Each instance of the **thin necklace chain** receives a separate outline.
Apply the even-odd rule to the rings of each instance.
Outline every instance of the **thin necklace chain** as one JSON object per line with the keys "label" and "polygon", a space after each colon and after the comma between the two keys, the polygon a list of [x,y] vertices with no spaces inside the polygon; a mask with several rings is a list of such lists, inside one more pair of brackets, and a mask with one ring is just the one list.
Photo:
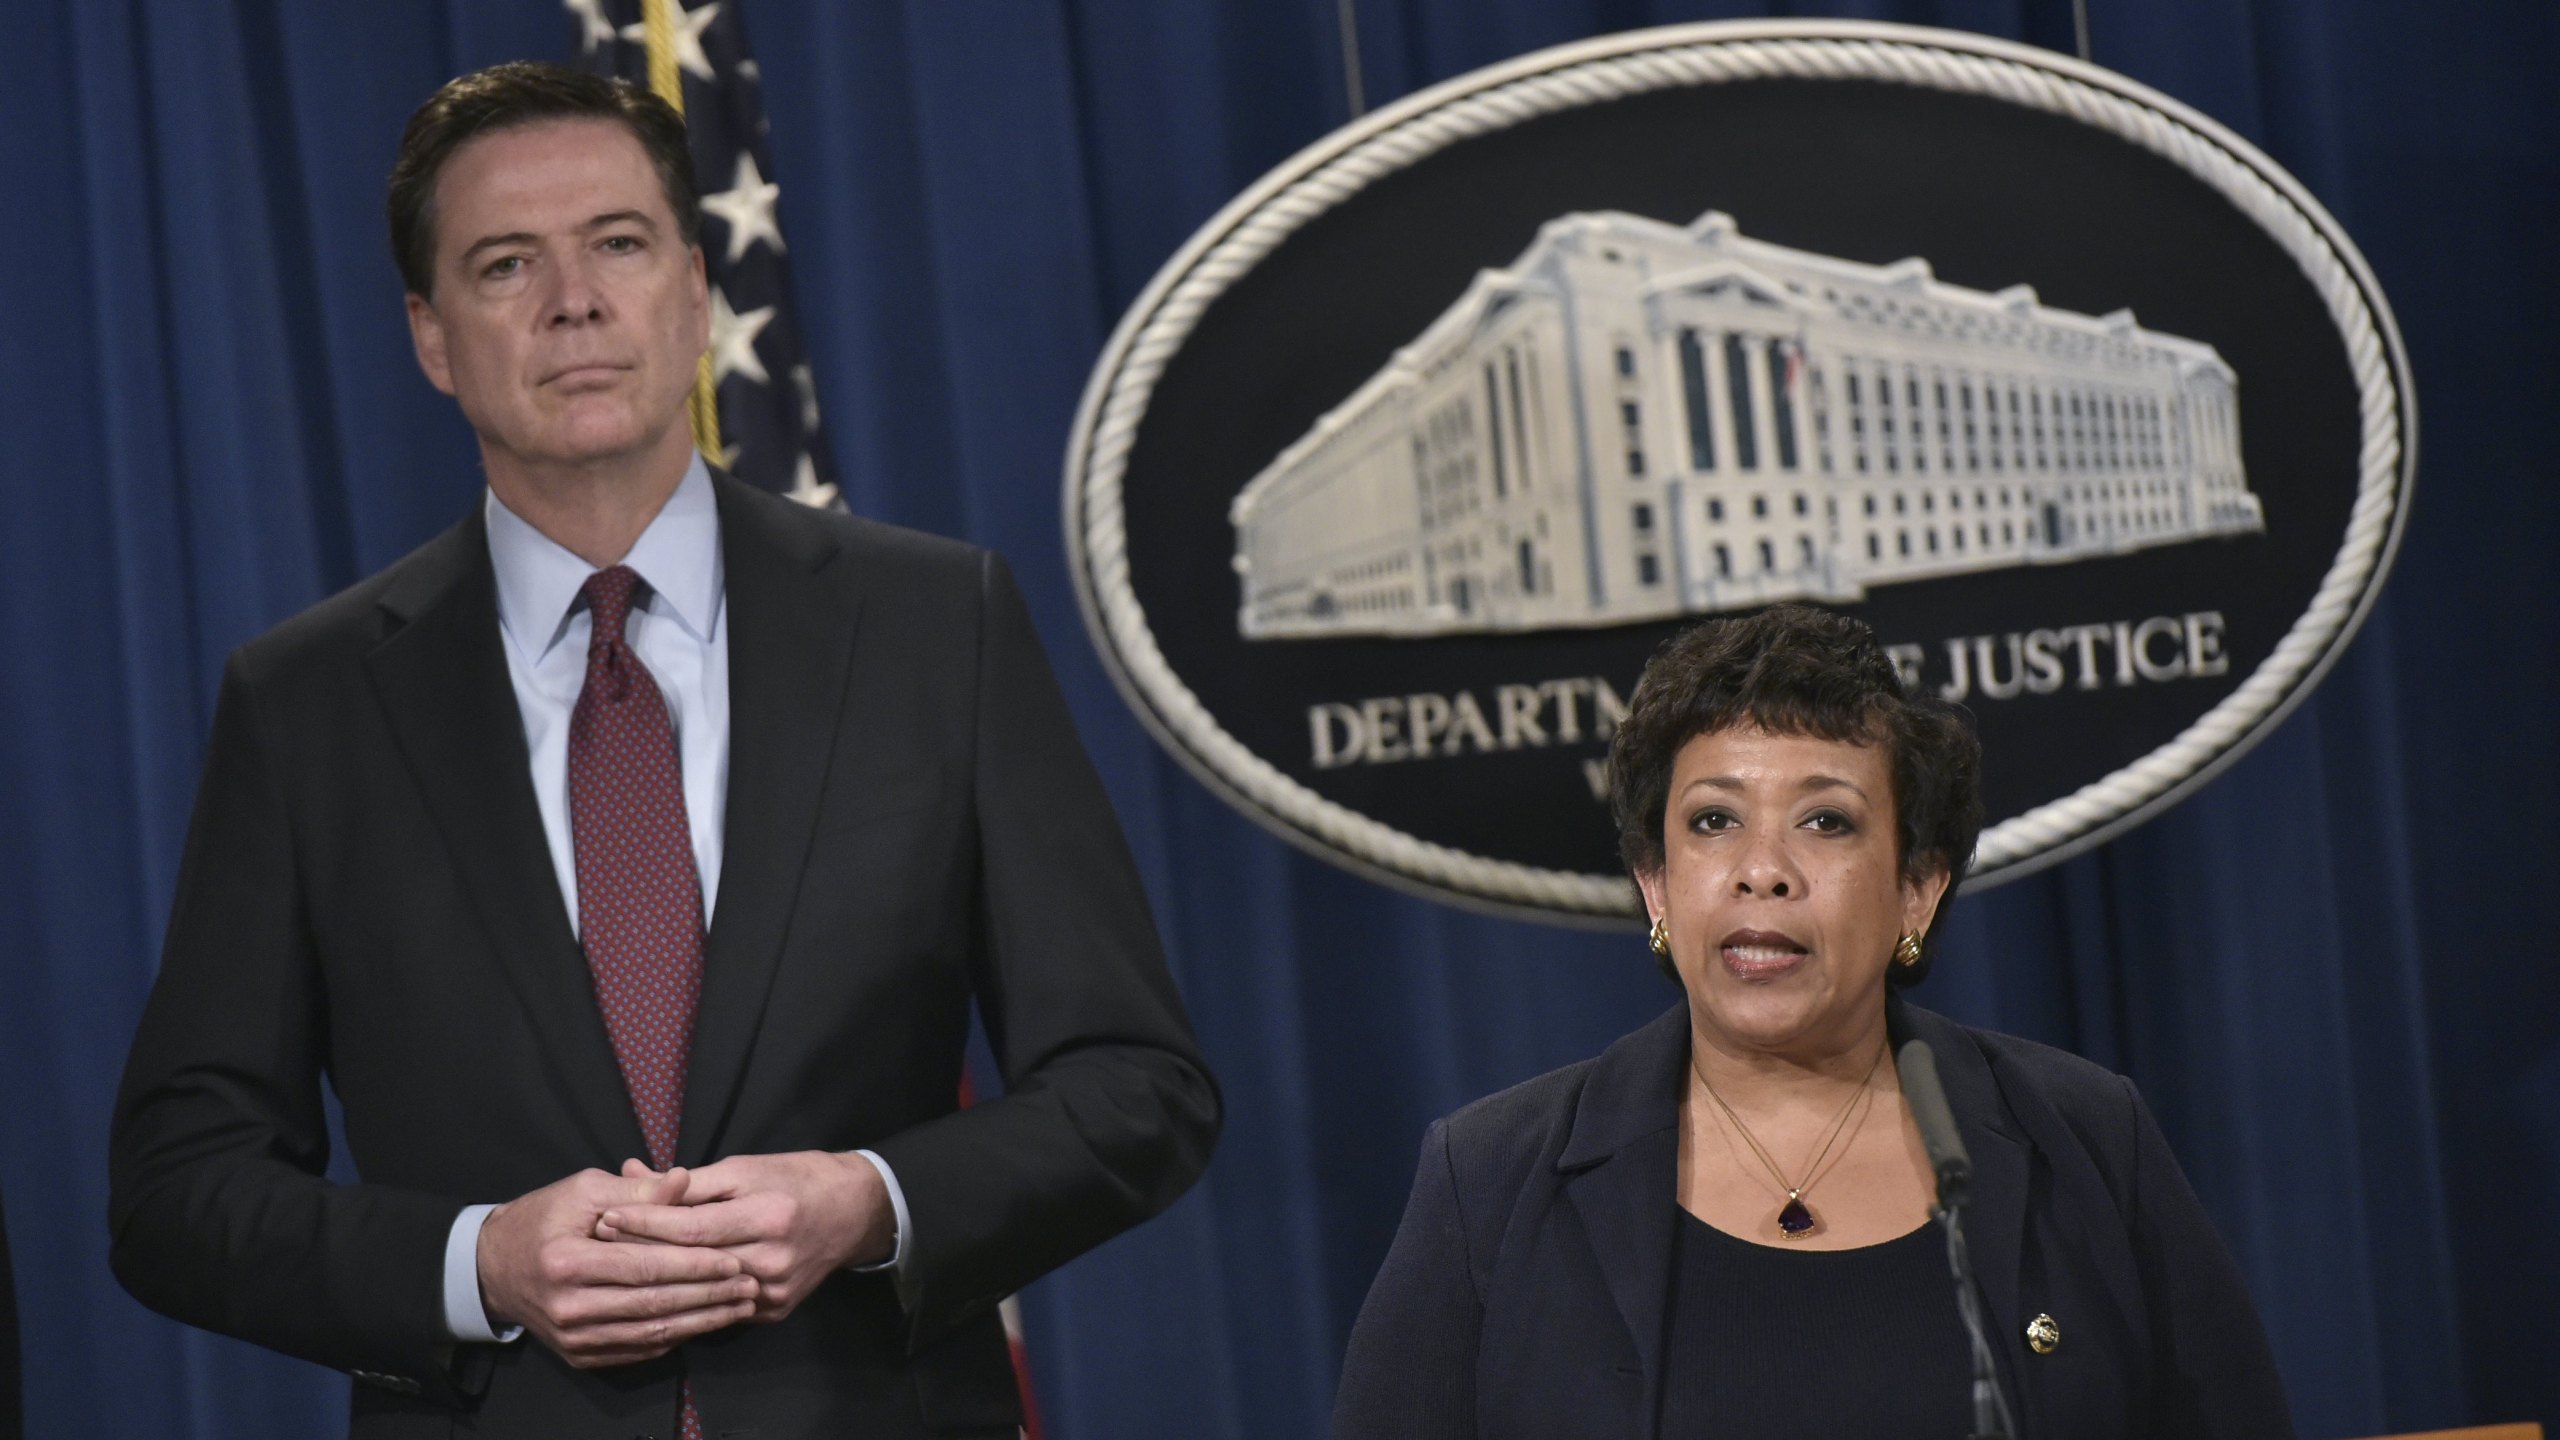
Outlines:
{"label": "thin necklace chain", "polygon": [[1880,1048],[1869,1069],[1831,1124],[1829,1133],[1806,1170],[1804,1180],[1790,1187],[1785,1174],[1732,1108],[1708,1081],[1693,1055],[1691,1069],[1701,1086],[1732,1123],[1753,1152],[1792,1199],[1799,1197],[1814,1181],[1820,1172],[1822,1163],[1841,1134],[1851,1112],[1861,1099],[1870,1095],[1868,1085],[1880,1065],[1885,1051]]}

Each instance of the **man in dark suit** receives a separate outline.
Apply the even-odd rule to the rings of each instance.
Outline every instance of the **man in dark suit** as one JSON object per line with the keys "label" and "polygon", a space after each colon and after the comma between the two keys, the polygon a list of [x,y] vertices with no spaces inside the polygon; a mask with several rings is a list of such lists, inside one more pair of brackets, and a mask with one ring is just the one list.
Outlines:
{"label": "man in dark suit", "polygon": [[[419,362],[478,432],[490,490],[477,514],[387,570],[241,649],[227,667],[161,973],[133,1047],[112,1137],[114,1266],[129,1290],[164,1313],[354,1373],[354,1436],[560,1437],[1012,1434],[1021,1416],[995,1306],[1005,1294],[1171,1202],[1206,1164],[1219,1103],[1166,973],[1135,872],[1002,562],[965,546],[797,507],[718,476],[695,454],[684,415],[710,313],[681,120],[645,94],[554,67],[516,64],[453,81],[413,117],[391,185],[392,224]],[[1006,1094],[966,1111],[955,1100],[973,999],[1005,1076]],[[357,1183],[329,1181],[322,1076],[336,1090]]]}

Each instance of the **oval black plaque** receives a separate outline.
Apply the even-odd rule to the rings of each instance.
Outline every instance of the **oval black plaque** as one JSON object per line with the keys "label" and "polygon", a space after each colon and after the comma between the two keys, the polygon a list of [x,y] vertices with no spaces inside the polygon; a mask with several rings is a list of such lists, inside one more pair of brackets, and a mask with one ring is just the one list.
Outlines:
{"label": "oval black plaque", "polygon": [[2206,118],[2125,78],[2044,51],[1963,34],[1868,23],[1783,21],[1675,26],[1536,53],[1417,95],[1295,156],[1203,227],[1132,306],[1094,374],[1067,458],[1066,531],[1089,625],[1131,704],[1179,758],[1231,801],[1297,843],[1391,882],[1473,905],[1586,922],[1635,913],[1597,787],[1612,714],[1658,643],[1697,616],[1798,597],[1872,622],[1915,678],[1969,705],[1985,737],[1987,828],[1971,884],[2017,876],[2140,823],[2238,755],[2306,693],[2354,630],[2390,563],[2414,467],[2414,417],[2403,351],[2378,287],[2337,224],[2269,159]]}

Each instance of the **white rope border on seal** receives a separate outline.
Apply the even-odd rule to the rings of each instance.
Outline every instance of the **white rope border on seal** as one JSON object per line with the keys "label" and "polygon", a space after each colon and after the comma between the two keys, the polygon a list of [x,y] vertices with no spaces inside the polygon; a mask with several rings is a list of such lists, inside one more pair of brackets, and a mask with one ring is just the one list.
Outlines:
{"label": "white rope border on seal", "polygon": [[1990,97],[2087,123],[2168,159],[2216,190],[2273,237],[2309,278],[2344,338],[2362,413],[2361,474],[2345,540],[2307,610],[2237,690],[2165,745],[2104,779],[1985,830],[1977,849],[1976,873],[1996,871],[2083,838],[2192,782],[2286,704],[2357,615],[2397,533],[2404,435],[2396,355],[2353,270],[2305,208],[2231,150],[2165,110],[2061,72],[2070,60],[2023,59],[2024,48],[1964,39],[1994,53],[1971,53],[1902,37],[1934,33],[1878,24],[1794,25],[1812,36],[1735,35],[1770,27],[1746,22],[1680,27],[1651,48],[1575,61],[1578,46],[1502,68],[1516,77],[1469,91],[1466,79],[1377,116],[1383,124],[1251,208],[1186,269],[1178,256],[1150,292],[1162,296],[1133,334],[1124,322],[1121,359],[1088,395],[1068,475],[1071,538],[1080,538],[1086,602],[1151,717],[1222,786],[1323,844],[1398,876],[1497,902],[1594,916],[1631,914],[1634,896],[1625,878],[1528,867],[1430,843],[1332,802],[1278,770],[1226,732],[1164,660],[1128,581],[1122,484],[1131,445],[1158,378],[1209,304],[1301,226],[1376,181],[1456,142],[1563,109],[1653,91],[1763,78],[1877,80]]}

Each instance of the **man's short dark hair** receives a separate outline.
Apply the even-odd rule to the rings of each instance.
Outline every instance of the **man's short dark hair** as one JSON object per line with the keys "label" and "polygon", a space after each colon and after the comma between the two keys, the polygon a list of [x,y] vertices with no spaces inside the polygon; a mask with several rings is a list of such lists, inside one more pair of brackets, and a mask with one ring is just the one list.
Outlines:
{"label": "man's short dark hair", "polygon": [[[1924,691],[1908,693],[1894,665],[1867,624],[1808,605],[1787,602],[1747,615],[1702,622],[1674,636],[1650,660],[1611,743],[1609,781],[1622,858],[1632,872],[1653,873],[1665,864],[1664,828],[1675,756],[1693,737],[1740,726],[1857,744],[1881,744],[1886,752],[1897,823],[1897,856],[1905,876],[1917,878],[1943,867],[1950,880],[1940,911],[1969,866],[1982,821],[1978,743],[1966,712]],[[1895,984],[1908,984],[1924,977],[1934,960],[1939,929],[1932,918],[1918,965],[1887,967]]]}
{"label": "man's short dark hair", "polygon": [[698,244],[700,205],[683,118],[662,99],[633,85],[545,62],[509,62],[458,77],[446,83],[410,116],[389,181],[387,206],[392,250],[408,292],[432,296],[436,239],[433,201],[439,175],[453,153],[472,138],[528,124],[558,119],[601,119],[623,124],[648,154],[685,244]]}

